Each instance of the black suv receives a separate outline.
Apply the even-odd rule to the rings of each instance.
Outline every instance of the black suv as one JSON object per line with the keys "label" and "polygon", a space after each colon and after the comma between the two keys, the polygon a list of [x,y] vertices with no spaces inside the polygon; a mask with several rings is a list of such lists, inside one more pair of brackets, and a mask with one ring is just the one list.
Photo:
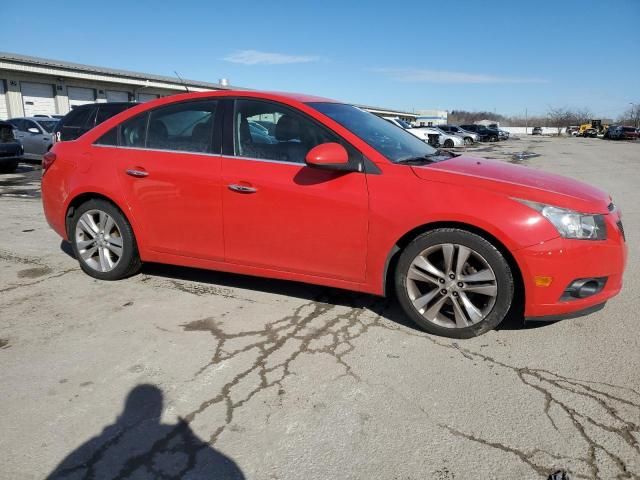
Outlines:
{"label": "black suv", "polygon": [[56,126],[54,130],[54,135],[55,141],[69,141],[74,140],[101,123],[123,111],[136,105],[136,102],[112,102],[110,103],[97,103],[87,104],[76,107],[61,119]]}
{"label": "black suv", "polygon": [[486,141],[497,142],[500,138],[500,134],[498,130],[491,129],[486,127],[482,125],[470,124],[465,125],[460,125],[461,129],[477,133],[480,137],[480,141]]}
{"label": "black suv", "polygon": [[14,131],[14,127],[9,123],[0,120],[0,172],[5,173],[10,173],[16,170],[20,159],[23,153],[23,148],[21,143],[15,138]]}

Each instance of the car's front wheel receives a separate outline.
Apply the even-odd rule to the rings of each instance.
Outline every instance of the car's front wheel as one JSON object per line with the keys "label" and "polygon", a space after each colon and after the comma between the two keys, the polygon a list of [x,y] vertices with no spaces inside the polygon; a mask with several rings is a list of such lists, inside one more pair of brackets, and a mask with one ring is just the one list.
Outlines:
{"label": "car's front wheel", "polygon": [[508,263],[500,251],[483,237],[465,230],[450,228],[431,230],[417,237],[402,251],[395,273],[395,282],[397,298],[405,313],[417,324],[429,333],[454,338],[471,338],[494,328],[503,321],[510,309],[514,295],[514,280]]}
{"label": "car's front wheel", "polygon": [[444,141],[444,147],[447,148],[452,148],[454,147],[454,143],[453,140],[449,139],[448,139]]}
{"label": "car's front wheel", "polygon": [[117,280],[134,274],[139,270],[141,263],[133,231],[128,221],[118,208],[107,201],[100,199],[92,199],[77,207],[70,221],[69,236],[75,256],[78,260],[83,271],[95,278],[103,280]]}

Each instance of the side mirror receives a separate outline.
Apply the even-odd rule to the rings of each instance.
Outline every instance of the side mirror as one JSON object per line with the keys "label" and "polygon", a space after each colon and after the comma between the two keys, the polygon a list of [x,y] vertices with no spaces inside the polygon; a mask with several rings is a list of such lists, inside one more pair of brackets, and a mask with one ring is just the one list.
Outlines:
{"label": "side mirror", "polygon": [[28,128],[27,132],[34,134],[39,134],[41,133],[39,129],[34,127]]}
{"label": "side mirror", "polygon": [[305,160],[306,164],[311,167],[330,170],[351,171],[355,170],[353,166],[349,163],[348,152],[343,146],[337,143],[331,142],[318,145],[310,150],[306,155]]}

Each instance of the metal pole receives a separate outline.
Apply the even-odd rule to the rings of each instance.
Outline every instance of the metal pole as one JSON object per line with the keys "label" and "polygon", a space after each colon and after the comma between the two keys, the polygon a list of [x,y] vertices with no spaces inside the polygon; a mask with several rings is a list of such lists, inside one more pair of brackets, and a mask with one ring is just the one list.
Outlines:
{"label": "metal pole", "polygon": [[528,133],[528,111],[526,107],[525,109],[525,135],[529,134]]}

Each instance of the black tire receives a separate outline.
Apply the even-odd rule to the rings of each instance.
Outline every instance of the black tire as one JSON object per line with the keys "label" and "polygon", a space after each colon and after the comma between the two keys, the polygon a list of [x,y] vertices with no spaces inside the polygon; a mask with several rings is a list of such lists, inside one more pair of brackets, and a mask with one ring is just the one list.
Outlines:
{"label": "black tire", "polygon": [[[141,264],[136,241],[131,225],[122,212],[114,204],[102,199],[91,199],[76,208],[69,223],[69,229],[68,236],[74,253],[83,271],[89,275],[97,279],[110,281],[122,279],[133,275],[139,271]],[[104,212],[112,218],[120,233],[122,245],[122,253],[118,261],[113,269],[108,271],[100,271],[95,269],[85,261],[80,253],[76,239],[76,232],[80,218],[89,211],[99,211]]]}
{"label": "black tire", "polygon": [[20,162],[17,161],[9,163],[9,162],[1,164],[0,167],[0,173],[14,173],[17,169],[19,163]]}
{"label": "black tire", "polygon": [[453,140],[449,139],[446,139],[444,142],[444,147],[447,148],[452,148],[454,147],[454,143]]}
{"label": "black tire", "polygon": [[469,145],[473,144],[473,139],[470,137],[464,137],[464,139],[465,145]]}
{"label": "black tire", "polygon": [[[400,255],[394,275],[396,293],[399,303],[406,314],[421,328],[429,333],[446,337],[463,339],[478,336],[498,326],[505,318],[509,312],[513,301],[515,289],[513,276],[507,261],[500,251],[490,242],[478,235],[465,230],[454,228],[442,228],[427,232],[417,237],[404,249]],[[495,284],[497,288],[494,304],[481,321],[464,327],[450,327],[439,325],[427,319],[417,310],[409,296],[407,284],[407,276],[413,260],[420,254],[429,248],[442,244],[452,244],[466,247],[481,255],[488,264],[495,276]]]}
{"label": "black tire", "polygon": [[497,136],[491,136],[490,138],[490,142],[497,142],[499,140]]}

